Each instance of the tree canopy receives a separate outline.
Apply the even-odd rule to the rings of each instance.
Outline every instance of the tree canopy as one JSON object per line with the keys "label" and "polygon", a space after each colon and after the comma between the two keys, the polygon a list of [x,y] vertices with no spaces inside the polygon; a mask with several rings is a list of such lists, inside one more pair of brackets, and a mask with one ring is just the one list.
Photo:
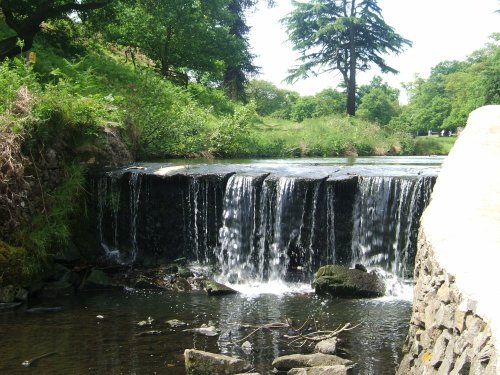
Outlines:
{"label": "tree canopy", "polygon": [[[34,38],[40,30],[41,24],[45,21],[63,17],[72,12],[83,12],[101,8],[109,4],[112,0],[88,0],[90,1],[69,0],[0,0],[0,6],[5,22],[16,34],[0,41],[0,60],[17,55],[21,52],[22,48],[30,49],[33,43]],[[21,39],[21,43],[17,42]]]}
{"label": "tree canopy", "polygon": [[297,79],[332,71],[338,71],[341,75],[347,91],[347,112],[350,116],[356,113],[356,71],[367,71],[372,64],[378,66],[384,73],[388,72],[397,73],[397,70],[387,64],[383,56],[388,53],[401,53],[405,47],[411,45],[410,41],[397,34],[393,28],[385,23],[376,0],[315,0],[307,3],[303,2],[293,1],[294,9],[283,21],[287,28],[290,40],[296,50],[300,52],[299,65],[291,69],[287,78],[288,82],[293,82]]}

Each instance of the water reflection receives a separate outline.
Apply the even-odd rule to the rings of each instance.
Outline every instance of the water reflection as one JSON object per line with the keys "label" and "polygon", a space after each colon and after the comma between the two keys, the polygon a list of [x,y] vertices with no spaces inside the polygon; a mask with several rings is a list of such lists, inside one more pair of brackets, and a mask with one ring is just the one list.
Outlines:
{"label": "water reflection", "polygon": [[[0,329],[2,348],[0,355],[0,374],[152,374],[157,373],[184,374],[183,352],[187,347],[241,356],[251,361],[259,372],[265,374],[271,371],[271,362],[276,356],[290,353],[291,349],[283,338],[286,329],[261,329],[248,336],[257,326],[291,319],[296,327],[309,318],[321,329],[332,329],[349,322],[361,325],[354,330],[341,334],[340,350],[358,364],[358,374],[392,374],[400,356],[400,349],[407,332],[411,306],[410,302],[392,299],[364,300],[344,300],[319,298],[310,293],[283,295],[209,297],[202,292],[181,293],[161,292],[113,292],[94,294],[80,294],[77,299],[64,301],[65,310],[51,314],[28,314],[21,310],[0,314]],[[220,330],[219,337],[208,337],[182,331],[187,327],[171,328],[164,323],[169,319],[179,319],[187,323],[189,329],[213,321]],[[53,351],[58,354],[38,361],[33,368],[22,368],[22,361]],[[245,354],[240,347],[247,339],[253,346],[251,354]],[[139,326],[137,322],[150,317],[154,319],[151,325]],[[162,331],[152,335],[147,331]],[[105,319],[98,319],[96,315],[103,315]]]}

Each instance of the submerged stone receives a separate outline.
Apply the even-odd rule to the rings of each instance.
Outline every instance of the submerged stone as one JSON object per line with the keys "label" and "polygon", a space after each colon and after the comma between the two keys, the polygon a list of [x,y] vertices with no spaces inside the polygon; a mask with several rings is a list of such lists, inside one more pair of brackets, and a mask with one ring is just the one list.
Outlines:
{"label": "submerged stone", "polygon": [[332,338],[324,340],[321,341],[317,343],[315,347],[315,351],[320,353],[327,354],[334,354],[336,351],[337,339],[336,337],[332,337]]}
{"label": "submerged stone", "polygon": [[339,365],[346,366],[350,366],[353,364],[352,361],[333,355],[329,355],[320,353],[313,354],[295,354],[278,357],[271,363],[277,370],[282,371],[286,371],[290,370],[294,368],[313,367],[320,366],[334,366]]}
{"label": "submerged stone", "polygon": [[234,294],[238,293],[237,291],[231,288],[220,283],[216,282],[212,280],[205,280],[203,283],[203,287],[207,294],[212,295],[221,295]]}
{"label": "submerged stone", "polygon": [[186,349],[184,353],[186,372],[189,375],[227,375],[243,373],[251,368],[250,364],[241,359],[219,354],[212,353],[193,349]]}
{"label": "submerged stone", "polygon": [[332,366],[321,366],[305,368],[294,368],[288,371],[286,375],[347,375],[348,373],[349,367],[342,365],[336,365]]}
{"label": "submerged stone", "polygon": [[324,295],[330,295],[340,297],[378,297],[384,295],[385,287],[379,276],[373,273],[369,273],[356,269],[350,269],[346,267],[337,265],[328,265],[320,268],[317,272],[314,280],[312,284],[317,294]]}
{"label": "submerged stone", "polygon": [[173,328],[181,327],[186,325],[186,323],[177,319],[172,319],[165,322],[166,324]]}

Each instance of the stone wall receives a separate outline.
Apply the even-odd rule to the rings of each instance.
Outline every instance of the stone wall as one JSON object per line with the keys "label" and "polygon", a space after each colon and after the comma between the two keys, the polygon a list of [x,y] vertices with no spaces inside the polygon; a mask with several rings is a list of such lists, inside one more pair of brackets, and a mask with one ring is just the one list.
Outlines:
{"label": "stone wall", "polygon": [[444,163],[433,192],[430,204],[423,215],[419,235],[414,278],[415,282],[413,311],[410,324],[410,330],[404,348],[404,356],[396,374],[475,374],[500,374],[499,361],[500,305],[498,287],[498,272],[500,253],[500,174],[498,170],[500,163],[500,106],[489,106],[478,109],[471,114],[467,126]]}

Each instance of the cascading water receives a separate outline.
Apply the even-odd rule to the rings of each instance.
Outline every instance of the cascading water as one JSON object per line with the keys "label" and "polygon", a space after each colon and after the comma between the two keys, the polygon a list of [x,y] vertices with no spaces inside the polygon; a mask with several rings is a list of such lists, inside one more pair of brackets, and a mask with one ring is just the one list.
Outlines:
{"label": "cascading water", "polygon": [[140,199],[142,180],[138,173],[133,173],[127,174],[128,180],[128,200],[129,204],[128,209],[128,224],[129,242],[127,245],[120,236],[121,215],[123,214],[123,210],[121,206],[121,201],[123,193],[120,176],[110,173],[102,177],[97,180],[97,225],[99,240],[101,246],[105,253],[106,257],[121,264],[126,264],[133,263],[137,257],[138,251],[138,218],[140,211]]}
{"label": "cascading water", "polygon": [[321,209],[326,198],[323,192],[323,180],[306,180],[290,177],[268,178],[240,175],[234,175],[228,181],[225,194],[223,212],[223,224],[219,233],[221,246],[218,255],[219,268],[221,269],[221,281],[244,282],[251,281],[281,281],[285,279],[289,270],[299,270],[301,274],[309,275],[314,271],[317,264],[331,260],[330,256],[333,252],[320,252],[321,247],[331,248],[332,244],[326,245],[329,238],[335,239],[332,235],[333,230],[325,231],[316,222],[327,222],[325,215],[327,210]]}
{"label": "cascading water", "polygon": [[413,178],[381,177],[361,177],[359,182],[355,202],[353,220],[352,248],[354,263],[360,263],[369,267],[380,267],[402,278],[411,277],[412,265],[416,250],[416,239],[420,216],[429,199],[433,184],[433,179],[427,177]]}
{"label": "cascading water", "polygon": [[117,263],[149,266],[165,264],[179,257],[184,257],[201,265],[215,265],[218,270],[218,280],[236,285],[254,282],[287,281],[310,282],[313,274],[321,265],[330,264],[352,265],[359,262],[370,268],[379,268],[397,276],[401,279],[411,276],[415,252],[419,218],[428,201],[435,176],[401,168],[401,174],[395,173],[385,177],[370,176],[373,172],[362,169],[356,174],[347,169],[327,169],[328,173],[293,170],[288,176],[265,169],[259,170],[245,169],[235,175],[233,167],[225,169],[218,166],[207,173],[206,166],[202,170],[166,168],[170,174],[164,175],[140,167],[105,173],[94,180],[96,196],[97,235],[106,256]]}

